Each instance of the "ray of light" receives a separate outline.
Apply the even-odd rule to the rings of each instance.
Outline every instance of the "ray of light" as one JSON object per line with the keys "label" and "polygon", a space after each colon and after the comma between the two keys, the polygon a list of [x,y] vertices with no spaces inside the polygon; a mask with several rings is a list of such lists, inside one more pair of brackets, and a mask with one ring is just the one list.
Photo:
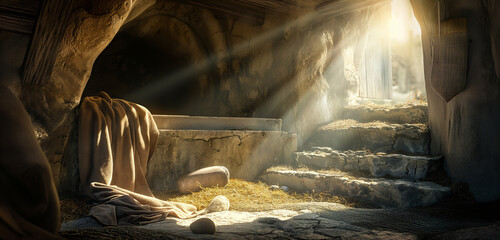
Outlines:
{"label": "ray of light", "polygon": [[273,29],[266,31],[250,40],[245,41],[222,53],[213,54],[209,56],[203,61],[179,70],[166,76],[161,80],[155,81],[127,96],[130,99],[138,99],[159,94],[165,91],[165,89],[173,88],[186,79],[189,79],[199,75],[201,73],[208,72],[210,68],[214,67],[216,62],[220,61],[220,59],[228,59],[241,53],[247,50],[248,42],[252,42],[254,44],[250,47],[258,48],[264,43],[275,38],[284,31],[284,30],[316,18],[322,18],[326,16],[333,16],[345,14],[354,11],[381,4],[385,4],[391,0],[339,0],[326,6],[318,6],[317,11],[313,11],[298,18]]}

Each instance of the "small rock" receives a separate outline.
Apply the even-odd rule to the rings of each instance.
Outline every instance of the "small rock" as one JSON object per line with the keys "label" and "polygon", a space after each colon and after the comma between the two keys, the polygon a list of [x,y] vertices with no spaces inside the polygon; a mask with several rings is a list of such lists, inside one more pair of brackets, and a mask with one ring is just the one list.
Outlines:
{"label": "small rock", "polygon": [[222,195],[219,195],[215,197],[206,209],[207,213],[215,212],[228,211],[230,207],[230,201],[226,197]]}
{"label": "small rock", "polygon": [[269,188],[270,190],[275,191],[280,189],[281,188],[277,185],[271,185]]}
{"label": "small rock", "polygon": [[216,226],[214,222],[211,219],[207,218],[201,218],[197,220],[190,224],[190,228],[193,233],[198,234],[214,234],[216,231]]}

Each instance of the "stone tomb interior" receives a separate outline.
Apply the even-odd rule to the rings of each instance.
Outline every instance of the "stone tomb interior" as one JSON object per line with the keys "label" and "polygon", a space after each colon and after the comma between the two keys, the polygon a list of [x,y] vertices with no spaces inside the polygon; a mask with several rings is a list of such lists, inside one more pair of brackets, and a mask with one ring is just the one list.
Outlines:
{"label": "stone tomb interior", "polygon": [[493,1],[446,0],[246,0],[242,1],[112,0],[9,0],[0,2],[0,130],[0,239],[240,239],[500,239],[500,173],[500,110],[500,5]]}

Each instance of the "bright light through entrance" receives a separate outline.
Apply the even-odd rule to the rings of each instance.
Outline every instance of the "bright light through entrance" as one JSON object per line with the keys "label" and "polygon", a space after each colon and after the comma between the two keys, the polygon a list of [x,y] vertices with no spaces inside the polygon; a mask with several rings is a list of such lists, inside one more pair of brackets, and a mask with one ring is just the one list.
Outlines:
{"label": "bright light through entrance", "polygon": [[408,42],[409,38],[420,37],[421,31],[418,23],[415,18],[410,4],[408,0],[392,0],[391,7],[392,17],[390,21],[391,36],[392,40],[403,43]]}
{"label": "bright light through entrance", "polygon": [[356,45],[348,46],[344,52],[345,66],[345,71],[350,73],[355,69],[358,88],[352,95],[351,103],[373,102],[387,104],[405,103],[414,101],[425,102],[425,91],[423,61],[420,26],[416,20],[409,0],[392,0],[391,4],[373,8],[365,29]]}

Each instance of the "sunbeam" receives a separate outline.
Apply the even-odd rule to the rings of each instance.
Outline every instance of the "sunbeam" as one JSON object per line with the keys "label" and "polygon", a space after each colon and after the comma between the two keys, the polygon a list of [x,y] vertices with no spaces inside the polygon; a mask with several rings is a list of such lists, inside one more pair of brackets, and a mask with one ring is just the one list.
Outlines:
{"label": "sunbeam", "polygon": [[[131,99],[142,99],[160,95],[186,81],[203,75],[219,79],[214,81],[221,85],[213,85],[215,92],[209,96],[193,96],[182,103],[186,109],[196,109],[204,106],[203,112],[207,115],[284,118],[284,130],[299,133],[299,144],[303,143],[318,125],[339,117],[342,107],[357,102],[360,96],[392,98],[392,86],[390,48],[391,39],[386,37],[395,35],[390,23],[395,11],[393,6],[401,6],[397,1],[361,0],[354,1],[342,0],[327,4],[319,5],[282,24],[262,28],[250,39],[240,41],[224,50],[209,54],[203,59],[160,78],[130,93],[127,97]],[[241,61],[241,69],[225,74],[221,74],[221,62],[229,66],[234,63],[234,59],[244,59],[248,56],[254,58],[262,54],[262,48],[270,43],[273,47],[271,55],[273,59],[271,68],[279,67],[287,70],[260,76],[259,82],[264,83],[256,94],[259,96],[254,100],[243,100],[249,93],[239,78],[248,78],[249,65],[246,61]],[[213,101],[215,105],[220,105],[227,101],[232,103],[226,111],[211,109],[211,105],[206,104]],[[314,29],[319,32],[314,36],[300,36],[301,29]],[[298,62],[297,59],[315,59],[312,63]],[[280,62],[275,61],[280,58],[284,59]]]}

